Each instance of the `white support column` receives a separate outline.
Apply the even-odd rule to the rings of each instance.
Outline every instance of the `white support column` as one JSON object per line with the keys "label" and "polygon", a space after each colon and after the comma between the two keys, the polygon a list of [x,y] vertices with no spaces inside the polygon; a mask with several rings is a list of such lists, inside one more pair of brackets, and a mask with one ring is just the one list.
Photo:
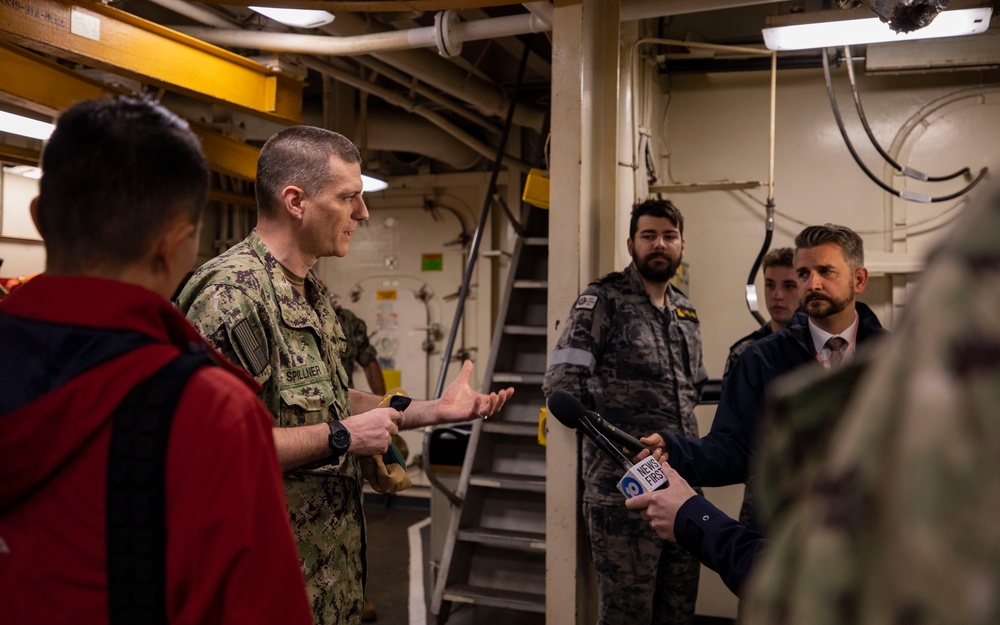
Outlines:
{"label": "white support column", "polygon": [[[553,52],[551,174],[549,233],[548,349],[553,350],[572,302],[592,279],[615,269],[614,251],[617,179],[619,39],[619,20],[619,0],[555,0],[553,14]],[[548,429],[547,470],[546,624],[571,625],[593,621],[594,593],[583,592],[590,577],[590,557],[583,548],[584,528],[579,525],[580,495],[577,489],[578,461],[577,434],[552,420]]]}

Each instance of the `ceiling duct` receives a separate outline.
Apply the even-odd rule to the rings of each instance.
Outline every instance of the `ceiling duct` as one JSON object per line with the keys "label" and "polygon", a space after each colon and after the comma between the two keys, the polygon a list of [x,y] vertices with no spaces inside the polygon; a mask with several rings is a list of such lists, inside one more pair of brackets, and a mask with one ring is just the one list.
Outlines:
{"label": "ceiling duct", "polygon": [[367,131],[365,135],[365,145],[368,149],[409,152],[423,155],[446,164],[456,170],[463,171],[472,169],[484,160],[482,156],[454,137],[422,118],[396,109],[378,108],[369,108],[367,115]]}

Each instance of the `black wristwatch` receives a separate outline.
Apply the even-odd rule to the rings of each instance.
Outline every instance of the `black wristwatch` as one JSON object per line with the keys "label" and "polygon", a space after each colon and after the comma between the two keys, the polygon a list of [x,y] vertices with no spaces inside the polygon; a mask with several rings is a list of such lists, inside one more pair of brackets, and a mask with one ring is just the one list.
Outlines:
{"label": "black wristwatch", "polygon": [[331,459],[331,463],[339,463],[340,459],[348,452],[352,440],[350,431],[339,421],[327,421],[330,432],[328,438],[328,444],[332,452]]}

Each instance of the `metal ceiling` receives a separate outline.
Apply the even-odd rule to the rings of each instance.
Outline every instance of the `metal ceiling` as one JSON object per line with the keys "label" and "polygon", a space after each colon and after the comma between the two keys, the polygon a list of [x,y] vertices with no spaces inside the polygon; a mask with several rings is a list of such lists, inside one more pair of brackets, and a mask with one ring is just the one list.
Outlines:
{"label": "metal ceiling", "polygon": [[[380,150],[424,151],[428,159],[383,159],[400,173],[431,170],[444,172],[488,166],[511,95],[517,62],[532,32],[526,78],[520,91],[514,121],[521,135],[520,150],[508,156],[517,168],[527,167],[528,154],[535,153],[549,104],[551,73],[551,3],[492,0],[254,0],[259,5],[325,9],[337,14],[333,24],[309,31],[287,28],[225,0],[198,3],[185,0],[112,0],[108,5],[90,0],[21,0],[4,4],[0,18],[0,106],[15,107],[46,117],[96,92],[144,91],[182,105],[185,114],[210,136],[217,170],[242,177],[253,174],[248,162],[255,159],[257,145],[280,125],[300,122],[332,125],[366,147],[365,133],[373,129]],[[764,14],[827,8],[829,0],[621,0],[621,20],[644,19],[659,36],[740,45],[759,45]],[[394,133],[370,125],[392,124],[383,103],[408,112],[407,131]],[[459,158],[441,160],[442,149],[456,141],[469,153]],[[367,118],[368,103],[380,106],[380,114]],[[412,171],[398,171],[403,161]]]}

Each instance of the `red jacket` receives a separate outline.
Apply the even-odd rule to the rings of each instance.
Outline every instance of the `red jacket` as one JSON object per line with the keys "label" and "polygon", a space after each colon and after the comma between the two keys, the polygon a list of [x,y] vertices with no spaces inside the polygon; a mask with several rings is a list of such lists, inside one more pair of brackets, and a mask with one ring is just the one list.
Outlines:
{"label": "red jacket", "polygon": [[[105,482],[112,413],[128,391],[179,354],[178,345],[204,342],[193,327],[165,299],[140,287],[102,279],[41,275],[0,302],[0,450],[0,619],[5,625],[63,623],[86,625],[108,623],[105,529]],[[256,384],[239,369],[224,362],[222,367],[202,367],[190,378],[179,401],[169,438],[166,467],[167,551],[167,611],[170,624],[312,624],[305,588],[290,528],[268,412],[255,396]]]}

